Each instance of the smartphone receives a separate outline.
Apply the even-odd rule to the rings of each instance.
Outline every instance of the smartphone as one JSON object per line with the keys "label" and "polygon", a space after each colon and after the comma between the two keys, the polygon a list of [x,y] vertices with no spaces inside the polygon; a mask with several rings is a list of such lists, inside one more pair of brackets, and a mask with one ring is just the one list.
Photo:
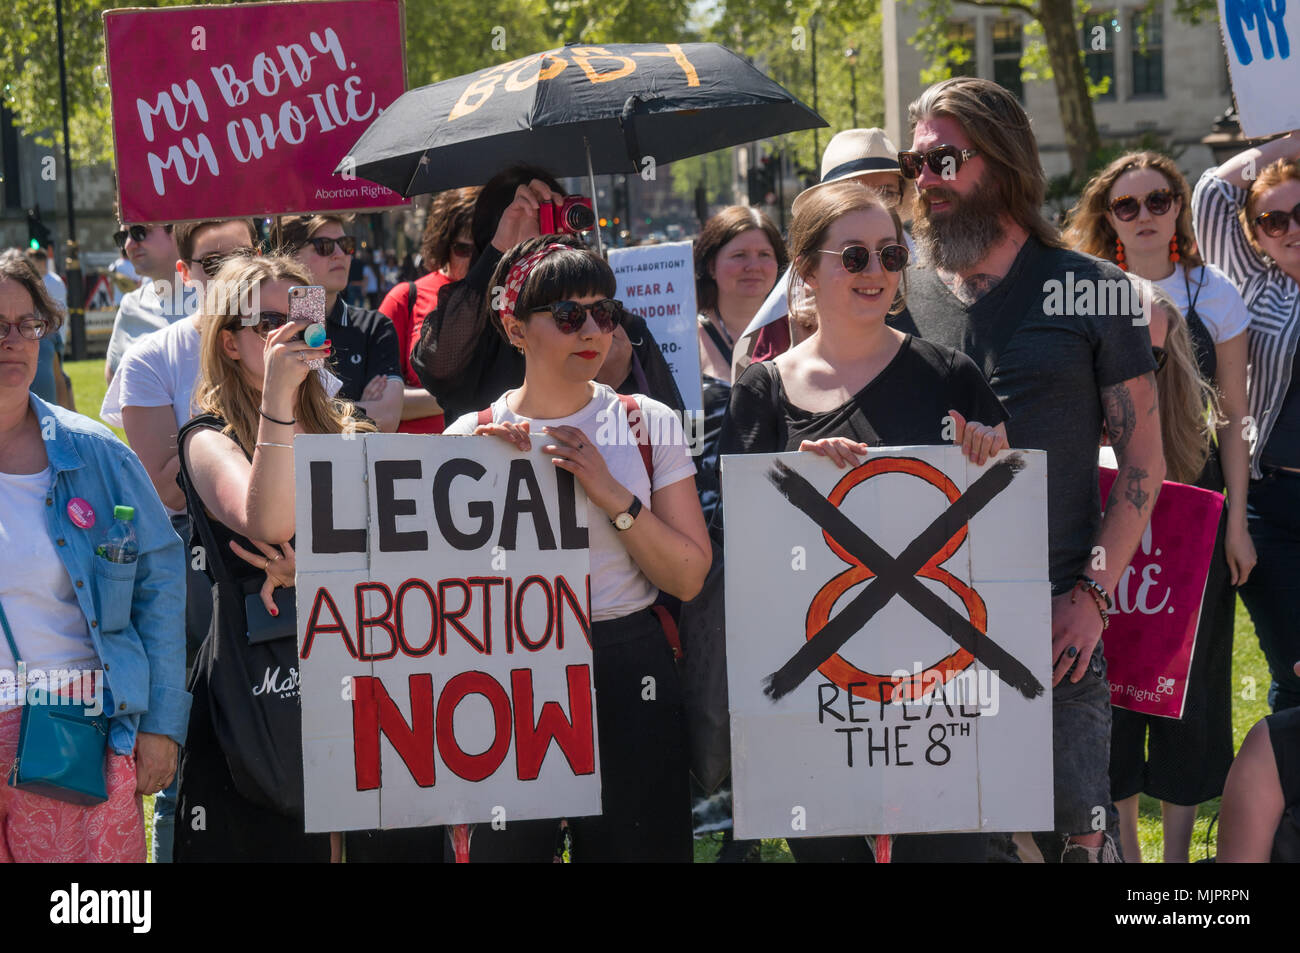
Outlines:
{"label": "smartphone", "polygon": [[[325,326],[325,308],[326,294],[323,286],[294,286],[289,289],[289,317],[291,321],[306,324],[301,338],[311,347],[320,347],[327,338]],[[324,358],[316,358],[308,362],[309,369],[317,370],[324,366]]]}

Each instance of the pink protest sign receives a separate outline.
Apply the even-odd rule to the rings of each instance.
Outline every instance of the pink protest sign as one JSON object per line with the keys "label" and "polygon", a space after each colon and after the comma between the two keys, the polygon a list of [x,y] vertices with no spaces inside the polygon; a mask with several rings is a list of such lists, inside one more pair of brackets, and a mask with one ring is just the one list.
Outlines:
{"label": "pink protest sign", "polygon": [[[1112,704],[1136,712],[1181,719],[1206,582],[1223,504],[1222,495],[1178,483],[1164,482],[1139,548],[1113,594],[1116,604],[1104,639]],[[1117,473],[1114,469],[1100,468],[1101,498],[1106,500]]]}
{"label": "pink protest sign", "polygon": [[396,192],[352,177],[332,174],[366,126],[404,91],[403,13],[400,0],[323,0],[107,11],[104,18],[120,203],[124,223],[166,222],[302,212],[379,209],[406,203]]}

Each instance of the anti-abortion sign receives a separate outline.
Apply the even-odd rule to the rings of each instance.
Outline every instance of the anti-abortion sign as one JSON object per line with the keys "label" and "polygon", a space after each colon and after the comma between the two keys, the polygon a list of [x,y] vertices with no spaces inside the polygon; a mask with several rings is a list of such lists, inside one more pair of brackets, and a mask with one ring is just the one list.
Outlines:
{"label": "anti-abortion sign", "polygon": [[591,650],[588,540],[585,497],[573,477],[557,468],[538,450],[526,455],[490,438],[367,435],[362,437],[300,436],[295,442],[297,586],[306,831],[329,831],[519,820],[597,814],[601,807]]}
{"label": "anti-abortion sign", "polygon": [[1219,0],[1220,24],[1242,131],[1247,137],[1263,136],[1300,127],[1300,104],[1294,92],[1300,84],[1300,53],[1294,52],[1292,44],[1300,40],[1300,5],[1279,0]]}
{"label": "anti-abortion sign", "polygon": [[979,468],[950,446],[874,449],[851,471],[807,452],[723,457],[722,478],[726,525],[726,624],[735,832],[740,838],[880,834],[944,831],[1050,829],[1053,824],[1050,585],[1048,580],[1046,456],[1040,451],[1008,452]]}
{"label": "anti-abortion sign", "polygon": [[702,413],[702,402],[695,290],[693,242],[687,241],[609,250],[609,262],[618,282],[617,296],[629,310],[644,318],[670,368],[688,411]]}
{"label": "anti-abortion sign", "polygon": [[119,192],[123,219],[127,223],[177,221],[299,212],[387,208],[406,201],[388,189],[332,172],[366,126],[404,91],[404,33],[400,0],[324,0],[310,3],[274,3],[111,10],[104,17]]}
{"label": "anti-abortion sign", "polygon": [[[1138,549],[1113,592],[1114,605],[1104,643],[1113,705],[1141,713],[1181,719],[1208,574],[1223,505],[1221,494],[1181,484],[1164,482]],[[1107,500],[1117,472],[1105,467],[1099,469],[1102,501]]]}

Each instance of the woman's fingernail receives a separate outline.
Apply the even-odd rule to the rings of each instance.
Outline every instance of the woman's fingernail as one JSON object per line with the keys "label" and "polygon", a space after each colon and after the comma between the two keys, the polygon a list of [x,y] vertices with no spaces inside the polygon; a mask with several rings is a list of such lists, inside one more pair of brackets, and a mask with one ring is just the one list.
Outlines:
{"label": "woman's fingernail", "polygon": [[278,617],[278,608],[273,607],[270,614],[274,617]]}

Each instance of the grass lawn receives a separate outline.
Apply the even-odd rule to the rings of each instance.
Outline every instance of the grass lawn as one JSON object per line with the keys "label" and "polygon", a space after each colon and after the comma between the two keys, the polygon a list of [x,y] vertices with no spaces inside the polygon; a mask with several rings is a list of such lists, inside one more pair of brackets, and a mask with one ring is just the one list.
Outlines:
{"label": "grass lawn", "polygon": [[[1266,697],[1270,681],[1266,664],[1255,635],[1254,629],[1242,603],[1238,599],[1233,655],[1233,677],[1234,693],[1233,720],[1234,746],[1239,748],[1249,728],[1268,712]],[[70,377],[79,411],[97,420],[106,387],[103,377],[103,360],[94,359],[64,364]],[[1159,802],[1143,795],[1139,805],[1139,835],[1144,862],[1159,862],[1162,857],[1162,832]],[[1217,814],[1220,801],[1216,799],[1201,805],[1195,825],[1192,839],[1191,860],[1205,857],[1205,840],[1211,819]],[[791,862],[792,858],[783,839],[763,842],[762,855],[764,862]],[[695,856],[696,862],[712,862],[719,849],[720,834],[696,840]],[[152,817],[152,798],[146,798],[146,819]],[[121,429],[113,428],[120,438],[125,439]]]}

